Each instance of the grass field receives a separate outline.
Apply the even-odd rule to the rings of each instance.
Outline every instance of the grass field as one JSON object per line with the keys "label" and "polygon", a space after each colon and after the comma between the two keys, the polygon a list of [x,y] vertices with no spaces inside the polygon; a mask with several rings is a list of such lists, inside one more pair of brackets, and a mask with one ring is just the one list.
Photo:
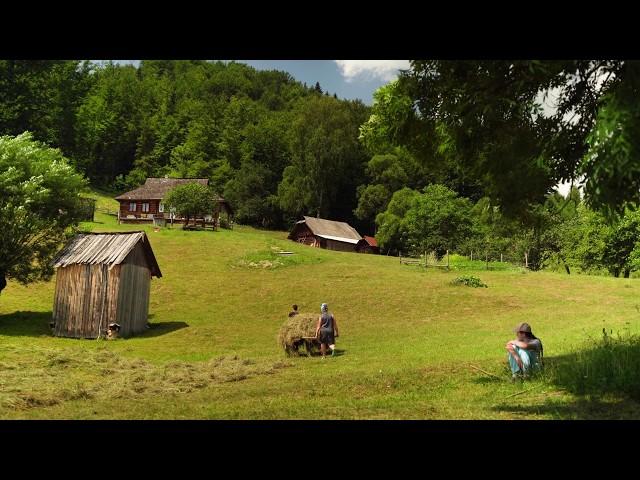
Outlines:
{"label": "grass field", "polygon": [[[183,232],[180,228],[155,231],[145,227],[164,277],[152,281],[149,330],[142,336],[114,341],[52,338],[49,329],[55,280],[26,287],[11,282],[0,296],[0,418],[163,419],[528,419],[566,418],[640,418],[640,396],[629,385],[640,382],[640,369],[625,370],[625,365],[638,364],[637,343],[618,346],[627,363],[620,369],[631,372],[623,383],[606,381],[605,357],[589,354],[589,344],[596,345],[604,330],[627,335],[640,333],[640,284],[637,280],[528,271],[497,265],[495,269],[484,271],[484,261],[475,270],[460,258],[461,269],[448,271],[401,265],[396,257],[351,254],[313,249],[286,240],[286,234],[236,226],[233,231]],[[320,303],[327,301],[340,326],[339,356],[327,358],[286,357],[276,344],[276,336],[292,303],[298,303],[302,312],[319,312]],[[507,382],[505,342],[513,337],[512,328],[526,320],[544,343],[547,371],[540,378],[521,383]],[[95,223],[82,224],[96,231],[137,230],[142,226],[117,225],[113,217],[97,213]],[[479,276],[488,288],[470,288],[449,283],[460,274]],[[276,246],[296,253],[285,259],[271,253]],[[100,205],[109,208],[109,200],[100,196]],[[487,375],[469,366],[475,366],[501,378]]]}

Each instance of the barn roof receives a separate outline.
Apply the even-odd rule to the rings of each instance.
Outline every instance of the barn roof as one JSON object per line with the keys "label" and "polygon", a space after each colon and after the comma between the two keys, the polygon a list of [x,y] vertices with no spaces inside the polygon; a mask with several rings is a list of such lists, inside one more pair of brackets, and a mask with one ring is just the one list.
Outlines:
{"label": "barn roof", "polygon": [[163,199],[170,190],[180,185],[191,183],[198,183],[207,186],[210,180],[204,178],[147,178],[145,184],[138,188],[115,197],[116,200],[148,200]]}
{"label": "barn roof", "polygon": [[108,264],[110,269],[113,265],[121,264],[138,243],[141,241],[152,276],[161,277],[160,269],[145,232],[141,231],[127,232],[85,233],[76,236],[58,255],[54,261],[54,268],[65,267],[72,264]]}
{"label": "barn roof", "polygon": [[296,225],[305,223],[315,236],[316,235],[333,240],[341,241],[349,243],[356,243],[362,238],[355,229],[345,222],[335,221],[312,217],[304,216],[304,220],[298,221]]}
{"label": "barn roof", "polygon": [[368,236],[365,235],[363,238],[369,245],[373,247],[378,247],[376,239],[374,237]]}
{"label": "barn roof", "polygon": [[337,236],[325,235],[316,235],[319,237],[331,240],[339,241],[347,243],[357,244],[360,240],[349,238]]}

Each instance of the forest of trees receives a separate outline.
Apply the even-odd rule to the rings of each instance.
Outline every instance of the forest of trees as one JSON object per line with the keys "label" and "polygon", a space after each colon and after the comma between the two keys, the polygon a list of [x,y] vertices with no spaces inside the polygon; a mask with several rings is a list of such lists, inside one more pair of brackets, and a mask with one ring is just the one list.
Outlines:
{"label": "forest of trees", "polygon": [[356,187],[365,181],[366,154],[358,139],[358,130],[371,111],[360,101],[339,100],[336,95],[322,90],[320,83],[307,87],[281,71],[258,71],[244,64],[201,61],[141,61],[139,66],[81,61],[5,61],[0,61],[0,135],[17,135],[29,130],[35,139],[57,148],[97,187],[119,192],[139,186],[148,176],[193,177],[209,178],[214,189],[233,204],[238,222],[266,228],[285,228],[302,213],[358,222],[352,213],[357,204]]}
{"label": "forest of trees", "polygon": [[[384,253],[435,251],[439,256],[447,250],[521,259],[526,251],[531,268],[557,268],[567,272],[603,272],[627,276],[640,268],[640,166],[635,130],[640,121],[640,79],[638,62],[597,61],[412,61],[410,69],[375,93],[372,108],[359,101],[342,100],[319,86],[302,84],[283,71],[260,71],[236,62],[144,60],[138,66],[82,61],[29,61],[0,60],[0,135],[16,136],[28,131],[33,139],[59,150],[93,186],[119,193],[139,186],[148,176],[203,177],[234,206],[237,222],[263,228],[286,229],[303,214],[349,222],[362,234],[375,234]],[[542,115],[540,93],[555,90],[559,104],[553,114]],[[560,181],[579,182],[584,179],[583,194],[575,187],[566,198],[553,190]]]}

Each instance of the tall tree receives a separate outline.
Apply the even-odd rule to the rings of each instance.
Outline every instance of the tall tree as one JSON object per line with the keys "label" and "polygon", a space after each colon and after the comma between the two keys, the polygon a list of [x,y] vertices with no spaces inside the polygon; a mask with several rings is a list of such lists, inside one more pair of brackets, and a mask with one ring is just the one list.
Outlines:
{"label": "tall tree", "polygon": [[357,105],[344,104],[329,97],[314,97],[303,104],[292,126],[292,142],[291,146],[292,164],[284,169],[282,181],[278,189],[279,204],[284,211],[292,215],[304,213],[326,217],[335,214],[345,219],[352,215],[351,211],[355,206],[355,185],[359,184],[364,175],[365,154],[357,139],[358,127],[365,117],[366,110]]}
{"label": "tall tree", "polygon": [[453,191],[445,186],[436,184],[427,186],[422,194],[417,196],[405,216],[405,222],[409,244],[418,252],[433,251],[440,257],[445,254],[446,250],[453,250],[463,243],[471,233],[472,224],[471,213],[471,204],[468,199],[460,197]]}
{"label": "tall tree", "polygon": [[140,102],[144,92],[141,87],[135,67],[110,64],[97,72],[98,77],[95,84],[78,111],[77,141],[78,145],[79,167],[97,184],[106,184],[113,180],[117,175],[129,172],[132,167],[138,141],[140,121]]}
{"label": "tall tree", "polygon": [[408,237],[408,229],[405,218],[408,211],[412,208],[420,194],[419,192],[406,187],[395,192],[392,196],[386,210],[376,216],[376,223],[378,227],[376,237],[381,248],[394,253],[410,250],[411,246]]}
{"label": "tall tree", "polygon": [[76,225],[82,208],[79,194],[86,186],[84,179],[70,165],[60,152],[34,140],[30,133],[24,133],[15,137],[7,136],[0,137],[0,243],[0,293],[5,287],[9,278],[25,284],[39,280],[47,280],[53,273],[51,262],[59,247],[68,237],[68,228]]}
{"label": "tall tree", "polygon": [[[630,141],[639,111],[637,98],[639,61],[439,61],[412,61],[410,70],[403,73],[394,91],[390,92],[389,106],[400,105],[392,122],[384,122],[385,117],[373,118],[370,123],[381,122],[393,142],[410,146],[416,155],[435,160],[438,153],[454,160],[466,173],[480,179],[488,195],[508,212],[519,215],[526,212],[531,204],[543,204],[545,196],[561,181],[579,182],[584,175],[586,201],[595,207],[621,213],[627,203],[636,204],[640,201],[640,170],[635,145]],[[553,110],[544,107],[545,97],[557,97]]]}
{"label": "tall tree", "polygon": [[200,215],[212,214],[216,207],[214,193],[206,186],[199,183],[187,183],[173,188],[167,195],[164,200],[165,205],[169,208],[175,208],[177,213],[186,218],[183,228],[186,228],[190,219]]}

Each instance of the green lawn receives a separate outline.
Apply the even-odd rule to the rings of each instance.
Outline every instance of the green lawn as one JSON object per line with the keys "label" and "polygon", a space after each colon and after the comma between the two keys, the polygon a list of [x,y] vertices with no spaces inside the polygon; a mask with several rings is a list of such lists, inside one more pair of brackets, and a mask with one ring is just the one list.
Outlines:
{"label": "green lawn", "polygon": [[[637,280],[506,269],[445,271],[400,265],[398,258],[324,251],[288,242],[285,232],[269,232],[236,225],[233,231],[184,232],[179,229],[146,229],[164,277],[152,281],[150,313],[152,328],[139,337],[112,341],[53,338],[49,331],[55,281],[25,287],[12,282],[0,295],[0,418],[149,419],[163,418],[304,419],[405,419],[640,418],[640,403],[621,391],[582,393],[549,373],[536,380],[513,384],[479,372],[471,364],[507,380],[504,345],[516,324],[527,320],[544,343],[549,372],[566,365],[589,338],[600,338],[602,330],[639,333],[640,285]],[[328,302],[340,325],[337,347],[341,354],[333,358],[286,358],[275,340],[292,302],[304,312],[318,312],[321,302]],[[114,218],[98,212],[96,222],[83,225],[96,231],[137,230],[142,226],[117,225]],[[455,287],[449,283],[460,274],[479,276],[490,288]],[[286,260],[272,255],[272,246],[296,252]],[[100,206],[109,207],[109,200],[101,197]]]}

